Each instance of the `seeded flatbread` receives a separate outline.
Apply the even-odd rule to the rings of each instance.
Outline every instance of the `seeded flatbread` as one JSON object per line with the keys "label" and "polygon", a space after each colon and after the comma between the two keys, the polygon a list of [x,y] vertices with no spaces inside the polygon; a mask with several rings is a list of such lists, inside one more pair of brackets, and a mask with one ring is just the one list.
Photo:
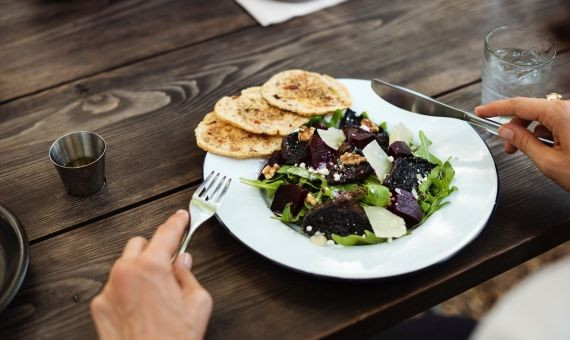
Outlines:
{"label": "seeded flatbread", "polygon": [[261,135],[253,134],[221,121],[212,113],[208,113],[200,123],[195,130],[197,145],[204,150],[210,152],[220,155],[228,156],[236,158],[244,158],[265,157],[270,155],[275,151],[280,149],[282,137],[278,136]]}
{"label": "seeded flatbread", "polygon": [[218,119],[247,131],[257,134],[279,135],[285,136],[292,132],[297,128],[308,121],[308,118],[283,110],[271,105],[261,96],[260,87],[252,87],[242,91],[240,97],[224,97],[217,102],[215,106],[214,113]]}
{"label": "seeded flatbread", "polygon": [[352,103],[352,99],[348,90],[344,85],[337,80],[329,76],[301,70],[289,70],[278,73],[268,80],[261,88],[262,96],[272,105],[288,111],[294,112],[300,115],[306,116],[323,115],[334,111],[337,109],[344,109],[350,107]]}

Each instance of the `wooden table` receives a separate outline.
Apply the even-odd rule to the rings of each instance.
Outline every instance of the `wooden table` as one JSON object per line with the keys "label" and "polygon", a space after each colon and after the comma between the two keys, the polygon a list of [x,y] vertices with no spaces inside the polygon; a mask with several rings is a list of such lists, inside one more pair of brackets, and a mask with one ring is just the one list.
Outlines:
{"label": "wooden table", "polygon": [[[272,27],[261,27],[232,0],[64,1],[2,0],[0,24],[0,200],[22,220],[31,242],[31,262],[26,282],[12,305],[0,315],[0,338],[96,338],[88,307],[89,301],[104,286],[110,267],[128,238],[138,234],[149,237],[159,223],[177,208],[184,208],[201,177],[204,152],[196,147],[193,129],[220,96],[238,93],[239,89],[261,83],[274,73],[287,68],[303,68],[342,77],[370,79],[376,77],[410,87],[462,108],[471,109],[479,102],[482,43],[485,33],[499,25],[522,24],[551,32],[557,41],[559,52],[552,74],[551,88],[570,96],[570,30],[570,6],[567,0],[484,1],[416,1],[356,0]],[[197,233],[191,245],[197,277],[213,295],[215,305],[208,331],[209,338],[300,338],[361,336],[373,334],[451,297],[570,239],[570,195],[542,176],[523,155],[505,156],[500,140],[481,132],[495,159],[500,177],[500,192],[496,211],[480,236],[452,259],[422,272],[393,280],[360,282],[336,281],[304,276],[264,260],[229,235],[214,219]],[[65,132],[80,129],[94,130],[108,141],[107,168],[108,187],[90,198],[68,197],[46,154],[51,142]]]}

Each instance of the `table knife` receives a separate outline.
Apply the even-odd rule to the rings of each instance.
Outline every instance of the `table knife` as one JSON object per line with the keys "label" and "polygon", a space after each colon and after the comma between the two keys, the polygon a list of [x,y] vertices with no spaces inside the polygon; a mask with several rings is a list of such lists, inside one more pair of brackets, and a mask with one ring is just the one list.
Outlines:
{"label": "table knife", "polygon": [[[452,118],[459,119],[468,122],[469,124],[483,128],[497,136],[501,124],[491,120],[479,117],[472,113],[461,110],[435,100],[428,96],[412,90],[377,79],[374,79],[371,84],[373,91],[380,97],[389,103],[400,108],[411,112],[429,116]],[[554,142],[551,139],[539,137],[537,138],[547,145],[553,146]]]}

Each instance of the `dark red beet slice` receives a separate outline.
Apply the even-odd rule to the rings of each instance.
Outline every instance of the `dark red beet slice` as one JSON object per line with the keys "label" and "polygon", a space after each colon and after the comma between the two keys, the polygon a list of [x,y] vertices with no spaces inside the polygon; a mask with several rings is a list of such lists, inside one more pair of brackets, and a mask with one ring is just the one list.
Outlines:
{"label": "dark red beet slice", "polygon": [[410,227],[415,225],[421,221],[423,214],[420,208],[418,203],[412,193],[402,189],[396,189],[396,193],[394,203],[390,206],[390,210],[395,214],[401,217],[405,220],[407,226]]}
{"label": "dark red beet slice", "polygon": [[363,162],[357,165],[341,165],[340,162],[337,165],[328,165],[329,173],[326,177],[327,182],[331,184],[342,184],[360,182],[364,181],[368,177],[373,174],[374,170],[368,162]]}
{"label": "dark red beet slice", "polygon": [[381,127],[380,126],[380,130],[376,135],[376,139],[380,147],[386,152],[388,152],[389,139],[389,135],[388,132]]}
{"label": "dark red beet slice", "polygon": [[367,230],[372,231],[369,221],[363,209],[358,204],[356,199],[350,198],[350,196],[343,196],[326,202],[310,210],[303,220],[303,229],[309,235],[313,235],[318,231],[324,234],[329,240],[333,233],[341,236],[345,236],[353,234],[362,235]]}
{"label": "dark red beet slice", "polygon": [[307,143],[298,140],[298,132],[294,132],[285,137],[282,142],[281,153],[282,157],[285,161],[285,163],[290,165],[299,164],[306,161],[307,153]]}
{"label": "dark red beet slice", "polygon": [[388,153],[389,156],[393,156],[395,158],[399,157],[412,155],[412,151],[406,143],[402,141],[395,141],[389,146]]}
{"label": "dark red beet slice", "polygon": [[362,116],[356,116],[356,112],[351,110],[352,109],[347,109],[344,115],[341,119],[340,122],[339,127],[342,128],[346,126],[360,126],[361,122],[363,118]]}
{"label": "dark red beet slice", "polygon": [[304,201],[307,195],[308,191],[302,187],[295,184],[284,184],[279,186],[275,193],[270,209],[276,213],[282,213],[286,205],[290,203],[291,204],[290,209],[293,216],[296,216],[304,205]]}
{"label": "dark red beet slice", "polygon": [[362,149],[368,145],[372,141],[377,137],[375,134],[364,130],[358,127],[352,126],[347,126],[343,130],[347,138],[347,142],[356,147]]}
{"label": "dark red beet slice", "polygon": [[331,148],[315,133],[312,137],[309,143],[308,152],[308,158],[309,166],[317,170],[321,165],[323,163],[327,164],[336,160],[338,156],[336,150]]}

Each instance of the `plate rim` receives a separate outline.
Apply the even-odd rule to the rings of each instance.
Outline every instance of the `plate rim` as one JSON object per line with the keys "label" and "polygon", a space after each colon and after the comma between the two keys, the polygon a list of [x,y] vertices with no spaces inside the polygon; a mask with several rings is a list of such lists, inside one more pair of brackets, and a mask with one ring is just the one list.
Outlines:
{"label": "plate rim", "polygon": [[[496,182],[496,190],[492,205],[488,215],[478,231],[462,246],[435,262],[426,266],[400,273],[390,275],[357,277],[355,276],[349,277],[316,273],[291,266],[273,259],[262,253],[239,238],[222,220],[218,213],[215,214],[217,220],[230,234],[248,249],[252,250],[256,254],[272,263],[276,264],[281,267],[286,268],[295,272],[318,278],[322,278],[331,280],[346,281],[360,281],[358,282],[387,280],[404,277],[416,274],[432,268],[445,262],[463,250],[474,241],[478,238],[481,233],[487,226],[489,222],[496,210],[501,184],[497,164],[489,146],[481,135],[469,124],[469,129],[478,137],[486,148],[491,158],[493,165]],[[218,156],[207,151],[203,164],[203,177],[207,169],[205,167],[208,156]],[[351,78],[338,78],[342,81],[364,81],[368,82],[371,80]]]}
{"label": "plate rim", "polygon": [[29,266],[29,244],[26,232],[23,226],[14,214],[6,207],[0,204],[0,216],[4,218],[15,234],[18,240],[18,244],[21,254],[18,259],[16,274],[9,282],[5,291],[0,293],[0,313],[10,304],[20,290],[26,276]]}

